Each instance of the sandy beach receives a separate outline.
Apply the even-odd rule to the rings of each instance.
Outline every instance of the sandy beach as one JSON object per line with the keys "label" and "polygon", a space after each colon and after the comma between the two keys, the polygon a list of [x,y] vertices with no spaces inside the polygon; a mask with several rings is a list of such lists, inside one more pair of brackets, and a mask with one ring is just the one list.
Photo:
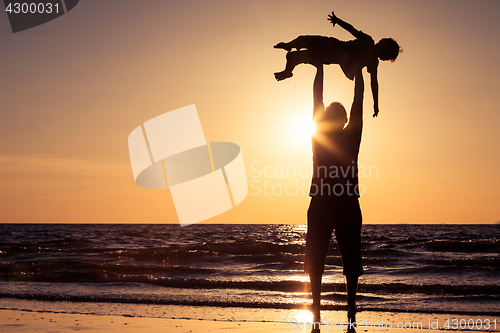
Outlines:
{"label": "sandy beach", "polygon": [[[161,332],[184,333],[207,332],[221,333],[226,332],[274,332],[278,333],[291,332],[311,332],[309,311],[294,309],[289,310],[177,306],[155,306],[147,308],[132,304],[113,305],[101,303],[57,302],[33,301],[9,299],[3,299],[0,303],[0,332],[84,332],[88,331],[107,332]],[[407,332],[429,332],[441,330],[472,330],[465,326],[461,326],[474,321],[473,331],[484,332],[500,332],[500,317],[494,317],[423,313],[364,311],[357,314],[358,324],[357,332],[378,332],[382,331]],[[322,311],[321,332],[346,332],[345,311]],[[446,323],[453,326],[453,319],[459,324],[456,329],[451,326],[446,327]],[[482,327],[477,326],[478,321],[482,323]],[[484,324],[489,321],[489,328]]]}
{"label": "sandy beach", "polygon": [[[139,318],[111,315],[93,315],[21,311],[15,310],[0,310],[0,332],[70,332],[75,331],[84,332],[88,331],[103,332],[169,332],[176,333],[199,332],[212,332],[216,333],[229,332],[273,332],[277,333],[294,332],[311,332],[305,323],[302,329],[297,325],[288,323],[258,322],[234,322],[207,320],[183,319]],[[331,328],[327,325],[322,331],[346,331],[341,328]],[[387,329],[367,329],[363,328],[358,331],[387,331]],[[432,330],[417,329],[420,332]],[[403,329],[408,332],[413,330]],[[397,329],[393,331],[404,331]]]}
{"label": "sandy beach", "polygon": [[[84,332],[88,331],[101,332],[169,332],[175,333],[198,332],[226,332],[230,331],[239,332],[291,332],[289,324],[281,323],[235,322],[229,322],[205,320],[171,319],[149,318],[135,318],[120,316],[92,315],[52,313],[17,311],[15,310],[0,310],[0,332],[71,332],[75,331]],[[306,332],[306,330],[293,330],[297,332]]]}

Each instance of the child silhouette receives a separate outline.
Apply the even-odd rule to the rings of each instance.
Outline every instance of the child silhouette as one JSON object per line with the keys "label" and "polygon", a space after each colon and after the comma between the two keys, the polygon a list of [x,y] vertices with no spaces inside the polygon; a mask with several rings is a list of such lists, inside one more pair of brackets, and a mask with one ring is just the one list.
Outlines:
{"label": "child silhouette", "polygon": [[[296,65],[303,63],[315,65],[326,64],[339,64],[346,77],[353,81],[355,76],[362,68],[366,66],[368,71],[371,75],[371,86],[374,104],[374,117],[378,115],[379,111],[378,100],[378,86],[377,73],[379,60],[394,62],[402,50],[396,41],[390,38],[384,38],[375,44],[372,37],[356,29],[350,24],[340,19],[333,13],[327,18],[334,26],[337,24],[353,35],[357,39],[348,41],[341,41],[332,37],[304,35],[297,38],[287,43],[281,42],[273,47],[288,50],[286,58],[287,60],[285,70],[274,74],[276,79],[280,81],[293,76],[292,72]],[[296,52],[291,50],[296,48]]]}

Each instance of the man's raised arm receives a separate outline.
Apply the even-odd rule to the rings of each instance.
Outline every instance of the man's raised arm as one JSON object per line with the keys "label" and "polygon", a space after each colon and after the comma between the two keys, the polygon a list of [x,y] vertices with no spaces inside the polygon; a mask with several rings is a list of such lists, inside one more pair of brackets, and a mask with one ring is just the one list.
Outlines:
{"label": "man's raised arm", "polygon": [[358,129],[360,131],[362,130],[363,118],[363,107],[364,87],[364,83],[363,76],[361,70],[355,75],[355,88],[354,97],[351,109],[349,123],[349,127]]}
{"label": "man's raised arm", "polygon": [[377,117],[379,112],[379,86],[377,76],[377,71],[374,71],[371,75],[371,87],[374,105],[374,112],[373,117]]}
{"label": "man's raised arm", "polygon": [[313,120],[316,120],[316,117],[320,115],[324,111],[323,94],[324,69],[322,64],[316,65],[317,71],[314,81],[313,86]]}

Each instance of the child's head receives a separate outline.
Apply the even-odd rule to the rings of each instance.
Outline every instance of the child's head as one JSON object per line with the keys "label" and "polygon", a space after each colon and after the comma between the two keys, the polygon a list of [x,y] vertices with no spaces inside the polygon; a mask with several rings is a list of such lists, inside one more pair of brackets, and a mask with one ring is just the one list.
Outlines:
{"label": "child's head", "polygon": [[343,129],[347,121],[347,113],[344,107],[341,103],[337,102],[333,102],[325,109],[323,114],[319,120],[319,122],[325,124],[324,131],[328,132]]}
{"label": "child's head", "polygon": [[390,38],[382,38],[375,46],[376,54],[379,59],[385,61],[391,61],[391,62],[395,61],[398,56],[402,51],[402,49],[399,45],[394,39]]}

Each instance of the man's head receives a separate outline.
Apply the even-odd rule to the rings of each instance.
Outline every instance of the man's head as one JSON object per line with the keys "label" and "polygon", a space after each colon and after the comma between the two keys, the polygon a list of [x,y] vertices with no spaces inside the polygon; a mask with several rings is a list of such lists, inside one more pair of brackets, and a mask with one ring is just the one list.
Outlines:
{"label": "man's head", "polygon": [[390,38],[383,38],[375,45],[375,49],[376,55],[380,60],[394,62],[398,56],[402,52],[402,48],[399,45],[394,39]]}
{"label": "man's head", "polygon": [[328,132],[342,130],[347,122],[347,113],[344,107],[341,103],[337,102],[333,102],[326,108],[317,123],[322,127],[324,127],[324,131]]}

